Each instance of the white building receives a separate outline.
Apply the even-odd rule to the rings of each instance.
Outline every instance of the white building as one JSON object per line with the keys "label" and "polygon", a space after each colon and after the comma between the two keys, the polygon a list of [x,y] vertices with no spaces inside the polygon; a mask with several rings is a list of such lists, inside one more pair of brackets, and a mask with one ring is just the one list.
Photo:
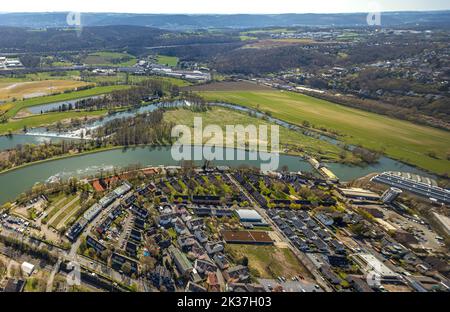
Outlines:
{"label": "white building", "polygon": [[381,199],[385,204],[390,204],[395,201],[402,192],[403,191],[399,189],[394,187],[391,187],[382,194]]}
{"label": "white building", "polygon": [[382,262],[373,255],[368,253],[360,253],[351,256],[355,261],[367,274],[371,274],[377,278],[381,282],[398,282],[399,278],[399,274],[396,273],[389,268]]}
{"label": "white building", "polygon": [[33,273],[34,269],[35,266],[32,264],[27,262],[23,262],[21,266],[22,271],[29,276]]}

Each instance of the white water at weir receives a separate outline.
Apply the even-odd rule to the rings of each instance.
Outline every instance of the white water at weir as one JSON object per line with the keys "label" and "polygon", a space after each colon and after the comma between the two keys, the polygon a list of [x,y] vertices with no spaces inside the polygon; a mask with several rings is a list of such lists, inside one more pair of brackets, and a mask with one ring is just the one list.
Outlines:
{"label": "white water at weir", "polygon": [[49,177],[45,182],[50,183],[66,179],[75,176],[79,177],[92,175],[101,171],[109,172],[113,171],[115,167],[113,165],[109,165],[103,164],[105,165],[95,165],[71,171],[63,171],[59,172],[56,174]]}
{"label": "white water at weir", "polygon": [[39,128],[31,129],[23,135],[40,136],[51,137],[55,138],[78,139],[92,139],[93,136],[86,134],[104,125],[108,122],[113,120],[132,117],[140,114],[153,111],[157,109],[158,107],[166,105],[181,106],[187,106],[189,107],[193,105],[188,101],[184,100],[182,101],[178,101],[167,103],[163,103],[151,104],[140,107],[136,109],[121,112],[117,112],[102,118],[89,123],[83,127],[78,129],[62,132],[51,131],[47,131],[43,128]]}
{"label": "white water at weir", "polygon": [[71,139],[92,139],[91,135],[87,135],[88,130],[92,130],[96,128],[82,128],[80,129],[79,129],[67,132],[60,133],[47,131],[31,131],[24,134],[25,135],[29,136],[46,137],[52,138]]}

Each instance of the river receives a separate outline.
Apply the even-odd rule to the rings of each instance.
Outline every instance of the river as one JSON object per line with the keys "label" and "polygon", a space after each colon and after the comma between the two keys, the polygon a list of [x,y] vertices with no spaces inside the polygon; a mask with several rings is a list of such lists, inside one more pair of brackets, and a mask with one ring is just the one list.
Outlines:
{"label": "river", "polygon": [[[113,150],[37,164],[19,169],[0,175],[0,203],[12,199],[38,182],[44,182],[53,177],[65,178],[72,175],[80,177],[94,174],[101,169],[110,169],[114,167],[123,167],[133,164],[140,164],[144,166],[179,165],[179,163],[173,160],[168,147],[152,148],[136,148],[124,150]],[[82,129],[61,133],[49,132],[44,128],[31,129],[28,134],[20,134],[9,137],[0,135],[0,151],[14,147],[19,144],[31,143],[36,144],[48,141],[56,142],[63,140],[79,139],[80,132],[94,129],[110,121],[121,118],[133,117],[137,114],[153,111],[160,106],[176,106],[185,105],[185,102],[176,102],[152,104],[135,109],[111,114],[103,118],[91,122]],[[379,159],[378,163],[362,167],[336,163],[326,164],[341,180],[346,181],[361,177],[374,172],[395,171],[410,172],[424,176],[435,177],[422,170],[383,156]],[[286,164],[291,171],[313,171],[309,163],[296,156],[280,155],[280,168]],[[245,112],[251,112],[260,117],[264,116],[260,112],[239,106],[225,103],[211,103],[211,105],[222,106]],[[214,162],[218,165],[222,164],[234,167],[245,164],[259,167],[260,161],[232,161]],[[304,129],[269,116],[269,120],[281,126],[304,132]],[[309,135],[334,144],[340,143],[336,139],[310,132]]]}
{"label": "river", "polygon": [[0,151],[2,151],[16,147],[18,145],[33,144],[54,143],[60,142],[64,140],[66,141],[73,140],[80,140],[77,138],[67,138],[60,136],[61,137],[53,136],[39,135],[23,134],[17,134],[10,136],[0,136]]}
{"label": "river", "polygon": [[[180,163],[172,159],[170,147],[135,147],[137,148],[120,149],[112,150],[57,160],[45,162],[17,169],[0,175],[0,204],[17,197],[21,193],[31,188],[35,183],[48,181],[57,178],[66,178],[72,176],[83,177],[95,174],[101,170],[110,170],[115,167],[125,167],[129,165],[136,164],[143,166],[162,166],[179,165]],[[345,181],[360,177],[372,172],[391,171],[406,171],[420,174],[420,171],[414,168],[386,158],[382,160],[377,164],[365,167],[350,166],[341,164],[328,164],[329,168],[334,171],[339,178]],[[286,155],[280,155],[279,168],[286,165],[290,171],[295,171],[312,172],[313,170],[308,162],[298,157]],[[236,161],[229,160],[227,161],[214,161],[213,165],[226,165],[232,167],[238,167],[243,164],[257,167],[261,164],[261,160],[248,160]],[[247,151],[245,159],[249,159]],[[198,150],[202,147],[194,147]]]}

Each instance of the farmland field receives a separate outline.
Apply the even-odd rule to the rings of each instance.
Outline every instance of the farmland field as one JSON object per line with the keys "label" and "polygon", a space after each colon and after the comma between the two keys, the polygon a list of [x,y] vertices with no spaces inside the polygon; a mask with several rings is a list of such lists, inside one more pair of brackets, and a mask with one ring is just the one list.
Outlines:
{"label": "farmland field", "polygon": [[157,60],[158,64],[165,65],[173,67],[177,66],[178,62],[178,58],[176,57],[166,56],[162,55],[158,55],[157,58]]}
{"label": "farmland field", "polygon": [[108,52],[95,52],[97,53],[92,53],[87,56],[83,61],[84,63],[89,65],[108,66],[119,66],[124,67],[133,66],[136,62],[136,58],[131,55],[126,53]]}
{"label": "farmland field", "polygon": [[258,109],[271,114],[277,118],[299,125],[306,121],[310,123],[316,128],[324,128],[334,132],[338,132],[344,142],[362,146],[370,149],[384,152],[388,156],[439,174],[450,173],[450,132],[420,125],[344,106],[296,93],[273,90],[261,91],[233,90],[235,91],[200,91],[200,94],[210,101],[219,101],[237,104]]}
{"label": "farmland field", "polygon": [[[177,124],[184,124],[192,128],[194,117],[202,117],[203,126],[214,124],[219,125],[224,132],[226,125],[241,125],[245,126],[252,125],[267,125],[270,132],[270,123],[258,118],[247,115],[249,114],[234,111],[224,108],[214,108],[205,112],[195,112],[185,109],[174,110],[166,112],[164,116],[165,120]],[[310,155],[333,161],[339,160],[339,155],[342,150],[338,146],[307,136],[295,131],[280,127],[280,142],[282,150],[291,154],[301,154],[305,152]],[[347,153],[348,161],[353,161],[351,153]]]}
{"label": "farmland field", "polygon": [[[143,81],[151,79],[157,79],[157,80],[169,82],[180,87],[184,87],[192,85],[191,83],[185,80],[170,77],[152,76],[139,76],[129,75],[128,80],[128,84],[136,84]],[[126,73],[119,73],[109,76],[92,76],[86,77],[83,79],[90,82],[99,83],[105,82],[126,83]]]}
{"label": "farmland field", "polygon": [[269,87],[262,85],[254,83],[240,81],[238,82],[218,82],[207,84],[192,86],[186,89],[193,91],[240,91],[244,90],[249,91],[272,91],[273,89]]}
{"label": "farmland field", "polygon": [[0,83],[21,82],[37,81],[50,80],[80,80],[80,71],[74,70],[67,70],[69,71],[53,72],[41,72],[22,74],[18,74],[11,76],[0,76]]}
{"label": "farmland field", "polygon": [[8,134],[6,133],[11,132],[16,132],[23,129],[25,126],[28,128],[38,127],[52,124],[61,121],[68,120],[73,118],[96,117],[102,116],[107,114],[107,110],[102,110],[100,111],[73,111],[57,113],[52,113],[32,116],[10,121],[6,123],[0,123],[0,135]]}
{"label": "farmland field", "polygon": [[10,108],[6,113],[6,117],[10,118],[15,116],[19,111],[25,108],[38,105],[52,103],[69,100],[82,98],[92,96],[109,93],[115,90],[119,90],[124,89],[130,86],[107,86],[105,87],[96,87],[80,91],[73,92],[60,94],[56,95],[39,97],[31,99],[15,102],[13,107]]}
{"label": "farmland field", "polygon": [[57,93],[62,92],[66,90],[72,90],[84,86],[88,85],[88,83],[79,81],[63,80],[44,80],[42,81],[16,82],[0,82],[0,100],[10,101],[13,99],[20,99],[36,97],[48,95],[53,93]]}

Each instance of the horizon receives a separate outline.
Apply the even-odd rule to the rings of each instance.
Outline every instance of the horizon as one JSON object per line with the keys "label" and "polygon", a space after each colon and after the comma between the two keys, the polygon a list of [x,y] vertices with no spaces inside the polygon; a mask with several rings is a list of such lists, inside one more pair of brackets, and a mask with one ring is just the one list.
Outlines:
{"label": "horizon", "polygon": [[404,0],[392,1],[388,0],[366,1],[352,0],[309,2],[302,0],[284,0],[274,1],[270,0],[262,1],[256,7],[252,1],[230,0],[220,3],[214,3],[207,0],[194,0],[187,2],[180,0],[168,0],[164,2],[152,3],[144,3],[138,0],[129,0],[125,2],[118,0],[109,0],[106,6],[104,1],[79,0],[74,2],[63,2],[52,0],[42,0],[37,3],[30,3],[24,0],[13,1],[2,4],[1,13],[61,13],[68,12],[118,14],[135,14],[144,15],[148,14],[169,15],[179,14],[184,15],[206,15],[215,14],[220,15],[249,14],[253,15],[258,14],[270,15],[287,14],[336,14],[378,12],[412,12],[435,11],[450,11],[450,2],[441,0]]}
{"label": "horizon", "polygon": [[[188,13],[180,13],[160,12],[156,13],[146,12],[142,13],[138,12],[119,12],[97,11],[75,11],[82,14],[119,14],[142,15],[189,15],[193,16],[200,15],[290,15],[303,15],[310,14],[314,15],[343,14],[367,14],[369,11],[337,12],[291,12],[269,13],[250,13],[246,12],[236,13],[219,13],[215,12],[195,13],[196,12]],[[434,9],[424,10],[420,9],[414,10],[410,9],[406,10],[390,10],[380,11],[380,13],[409,13],[432,12],[450,12],[450,8],[446,9]],[[0,11],[0,14],[43,14],[66,13],[74,12],[72,11],[12,11]]]}

